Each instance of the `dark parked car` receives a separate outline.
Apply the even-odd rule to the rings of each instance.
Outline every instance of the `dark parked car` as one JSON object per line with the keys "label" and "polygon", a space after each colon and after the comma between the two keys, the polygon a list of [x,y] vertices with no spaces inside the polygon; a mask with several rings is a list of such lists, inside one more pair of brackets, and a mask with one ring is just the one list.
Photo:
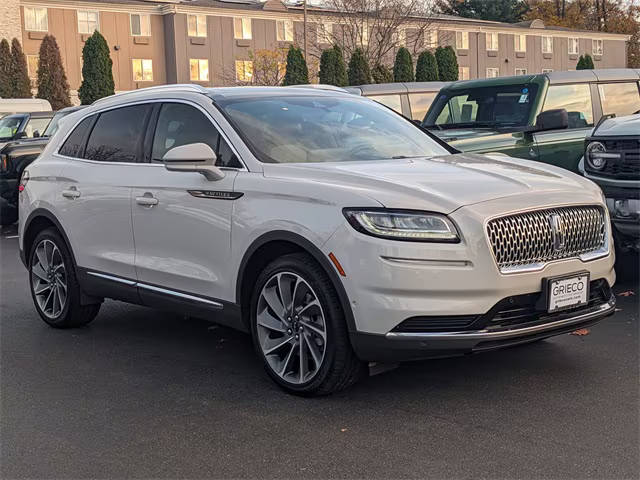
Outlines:
{"label": "dark parked car", "polygon": [[41,136],[51,121],[52,117],[54,116],[54,112],[49,111],[46,112],[19,113],[5,116],[0,119],[0,147],[5,143],[13,140],[17,140],[23,138],[36,138]]}
{"label": "dark parked car", "polygon": [[[62,109],[55,113],[51,112],[39,112],[10,115],[0,120],[0,134],[4,133],[2,128],[11,129],[19,120],[18,132],[23,132],[22,134],[14,133],[10,138],[19,138],[19,140],[11,141],[0,145],[0,225],[6,225],[14,223],[18,217],[18,186],[20,178],[24,169],[39,156],[50,139],[58,129],[60,119],[69,114],[84,107],[80,106]],[[6,137],[0,137],[0,141],[6,141]],[[9,134],[9,129],[4,131]]]}

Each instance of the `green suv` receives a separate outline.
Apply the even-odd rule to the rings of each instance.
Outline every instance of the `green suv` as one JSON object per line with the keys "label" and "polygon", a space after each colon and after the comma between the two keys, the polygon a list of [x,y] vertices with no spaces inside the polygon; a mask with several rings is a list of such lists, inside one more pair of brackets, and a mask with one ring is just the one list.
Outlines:
{"label": "green suv", "polygon": [[481,153],[500,152],[511,156],[554,164],[578,173],[578,164],[584,151],[584,140],[602,116],[612,114],[619,116],[632,114],[640,110],[640,70],[625,69],[552,72],[540,74],[456,82],[441,89],[421,124],[440,138],[463,152]]}

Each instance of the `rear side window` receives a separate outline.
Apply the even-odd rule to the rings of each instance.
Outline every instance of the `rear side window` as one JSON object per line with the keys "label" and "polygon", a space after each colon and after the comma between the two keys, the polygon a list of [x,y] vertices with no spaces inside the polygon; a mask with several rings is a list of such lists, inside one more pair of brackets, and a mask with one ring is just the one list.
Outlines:
{"label": "rear side window", "polygon": [[598,86],[604,115],[613,114],[617,116],[623,116],[637,113],[640,109],[640,93],[637,82],[630,82],[628,83],[619,83],[599,84]]}
{"label": "rear side window", "polygon": [[371,99],[388,107],[401,114],[402,114],[401,100],[400,95],[376,95],[368,98],[372,98]]}
{"label": "rear side window", "polygon": [[51,120],[51,118],[35,118],[31,117],[24,129],[25,134],[29,138],[33,138],[36,132],[38,136],[42,136],[44,132]]}
{"label": "rear side window", "polygon": [[136,105],[112,110],[100,114],[87,143],[84,158],[91,160],[110,162],[122,162],[133,163],[141,161],[142,151],[142,141],[151,107],[150,105]]}
{"label": "rear side window", "polygon": [[409,94],[409,100],[411,109],[412,119],[422,121],[425,117],[425,116],[437,93],[433,92],[431,93],[415,93]]}
{"label": "rear side window", "polygon": [[593,125],[593,114],[590,88],[588,84],[577,84],[573,85],[557,85],[549,87],[543,109],[545,111],[556,109],[566,109],[568,113],[569,128],[583,128]]}
{"label": "rear side window", "polygon": [[59,151],[60,154],[70,157],[82,158],[84,152],[84,148],[88,132],[95,118],[95,114],[86,118],[78,124],[71,134],[68,137]]}

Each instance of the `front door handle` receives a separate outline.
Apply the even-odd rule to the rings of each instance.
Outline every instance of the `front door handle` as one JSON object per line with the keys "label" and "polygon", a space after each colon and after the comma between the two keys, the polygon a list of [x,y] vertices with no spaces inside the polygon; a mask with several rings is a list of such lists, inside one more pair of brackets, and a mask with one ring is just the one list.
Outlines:
{"label": "front door handle", "polygon": [[142,206],[148,207],[152,207],[158,204],[158,199],[155,198],[148,192],[141,196],[136,197],[136,203]]}
{"label": "front door handle", "polygon": [[68,188],[70,189],[66,189],[62,191],[62,196],[69,199],[74,199],[79,198],[81,194],[74,185]]}

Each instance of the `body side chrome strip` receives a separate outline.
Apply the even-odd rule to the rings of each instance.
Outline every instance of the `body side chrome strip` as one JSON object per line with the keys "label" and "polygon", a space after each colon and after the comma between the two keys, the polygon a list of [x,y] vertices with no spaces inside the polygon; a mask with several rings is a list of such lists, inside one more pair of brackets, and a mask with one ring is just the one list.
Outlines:
{"label": "body side chrome strip", "polygon": [[223,304],[218,302],[197,296],[187,294],[164,288],[146,284],[106,274],[91,271],[87,271],[87,274],[93,276],[120,283],[130,286],[144,289],[177,297],[184,299],[207,304],[217,309],[223,309]]}

